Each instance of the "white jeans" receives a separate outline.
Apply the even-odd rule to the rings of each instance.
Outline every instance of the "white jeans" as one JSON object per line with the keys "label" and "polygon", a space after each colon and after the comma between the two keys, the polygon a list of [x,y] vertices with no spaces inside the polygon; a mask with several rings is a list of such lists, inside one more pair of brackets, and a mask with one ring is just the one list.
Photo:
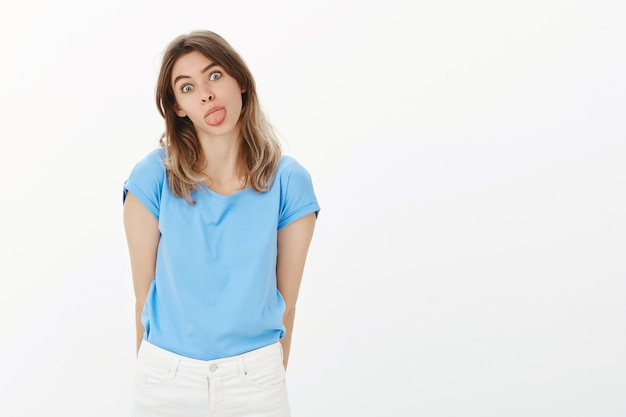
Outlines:
{"label": "white jeans", "polygon": [[134,388],[133,417],[205,417],[209,416],[224,417],[290,417],[285,380],[285,372],[282,361],[282,349],[279,342],[238,356],[208,361],[197,360],[177,355],[151,344],[144,340],[140,346],[137,361]]}

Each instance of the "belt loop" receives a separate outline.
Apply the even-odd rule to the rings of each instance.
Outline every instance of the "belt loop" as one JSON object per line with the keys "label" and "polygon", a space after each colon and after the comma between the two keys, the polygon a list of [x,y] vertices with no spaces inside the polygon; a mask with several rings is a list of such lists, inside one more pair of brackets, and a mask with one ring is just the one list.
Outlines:
{"label": "belt loop", "polygon": [[174,379],[177,375],[177,371],[178,372],[180,366],[181,360],[179,357],[176,361],[173,371],[172,379],[173,377]]}
{"label": "belt loop", "polygon": [[245,378],[246,374],[245,362],[244,361],[242,356],[239,356],[238,358],[238,362],[240,375],[240,379],[243,380]]}

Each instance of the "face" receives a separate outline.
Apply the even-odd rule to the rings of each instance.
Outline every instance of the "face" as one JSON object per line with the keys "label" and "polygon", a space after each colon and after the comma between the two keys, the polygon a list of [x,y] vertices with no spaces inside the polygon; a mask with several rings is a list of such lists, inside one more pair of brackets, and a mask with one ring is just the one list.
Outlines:
{"label": "face", "polygon": [[232,135],[235,139],[239,133],[239,119],[242,107],[242,90],[235,79],[226,73],[222,67],[214,63],[199,52],[193,51],[178,58],[173,67],[171,83],[176,99],[176,114],[180,117],[189,117],[196,128],[199,138]]}

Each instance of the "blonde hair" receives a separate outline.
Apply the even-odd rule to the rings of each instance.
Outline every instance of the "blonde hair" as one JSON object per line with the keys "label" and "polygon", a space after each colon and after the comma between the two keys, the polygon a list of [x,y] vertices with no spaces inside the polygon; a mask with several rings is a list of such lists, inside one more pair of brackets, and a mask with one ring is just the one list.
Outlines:
{"label": "blonde hair", "polygon": [[256,192],[268,191],[273,179],[282,154],[280,145],[273,129],[262,112],[256,92],[255,80],[245,62],[226,40],[214,32],[203,30],[179,36],[170,43],[164,52],[156,89],[156,104],[165,121],[165,130],[160,140],[160,146],[167,149],[165,163],[170,188],[173,194],[184,199],[191,204],[195,203],[191,198],[191,194],[205,178],[200,174],[206,162],[194,127],[189,117],[178,117],[175,111],[175,95],[171,84],[172,70],[177,58],[196,50],[219,65],[237,81],[242,90],[242,109],[239,121],[241,127],[238,154],[240,165],[245,182]]}

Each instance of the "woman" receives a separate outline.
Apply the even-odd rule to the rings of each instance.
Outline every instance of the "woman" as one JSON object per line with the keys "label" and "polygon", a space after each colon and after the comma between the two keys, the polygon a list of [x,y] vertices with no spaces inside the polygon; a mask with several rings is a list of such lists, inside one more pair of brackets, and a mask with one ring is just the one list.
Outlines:
{"label": "woman", "polygon": [[222,37],[210,31],[195,31],[172,40],[164,54],[156,91],[156,103],[167,127],[161,139],[161,148],[151,152],[135,166],[124,186],[124,222],[130,257],[136,303],[137,346],[138,352],[134,400],[134,416],[289,416],[285,382],[296,303],[306,258],[319,208],[308,172],[293,158],[281,155],[279,143],[261,111],[253,78],[244,61]]}

